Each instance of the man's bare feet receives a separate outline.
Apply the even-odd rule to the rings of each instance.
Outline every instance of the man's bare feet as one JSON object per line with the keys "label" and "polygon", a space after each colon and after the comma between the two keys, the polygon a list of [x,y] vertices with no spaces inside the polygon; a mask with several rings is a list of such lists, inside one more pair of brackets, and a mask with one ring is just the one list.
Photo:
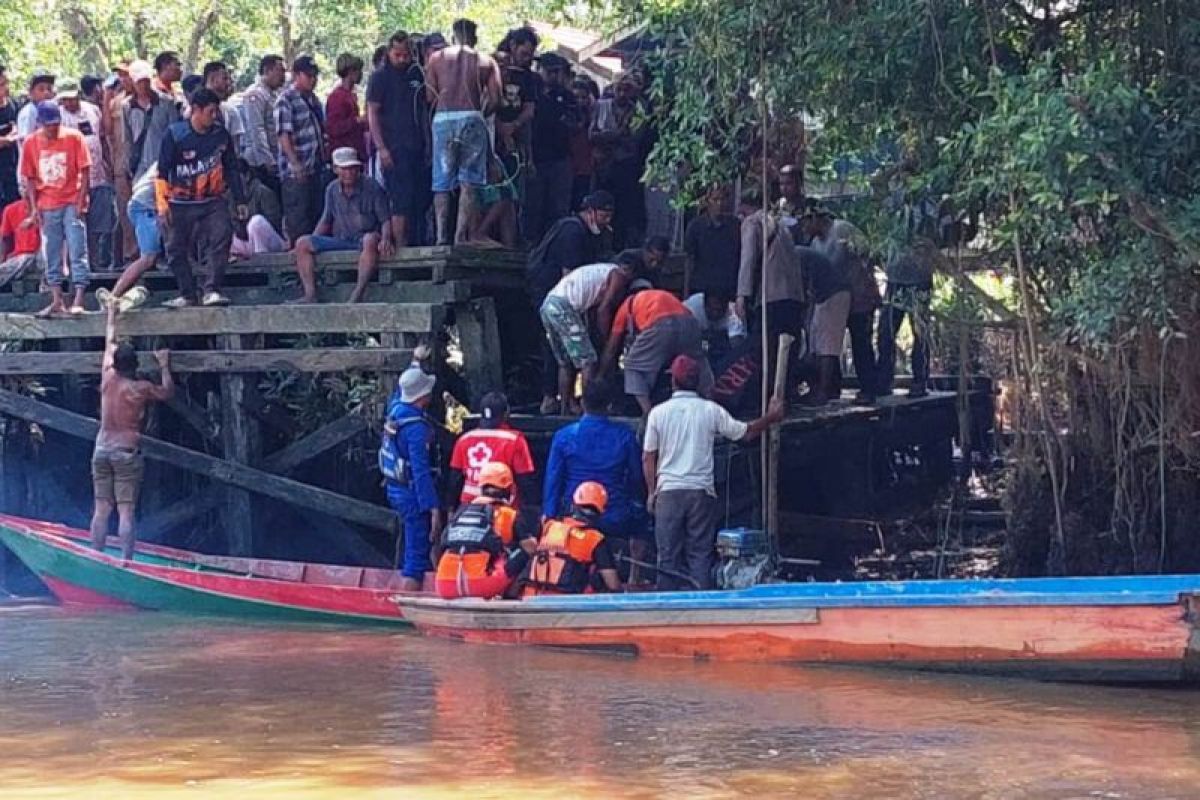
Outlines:
{"label": "man's bare feet", "polygon": [[61,316],[66,314],[66,309],[64,305],[60,304],[52,304],[33,315],[40,319],[47,319]]}
{"label": "man's bare feet", "polygon": [[292,299],[285,302],[286,305],[305,305],[316,304],[318,300],[314,297],[306,296],[302,296],[297,298]]}
{"label": "man's bare feet", "polygon": [[347,302],[353,304],[361,302],[363,297],[364,291],[356,287],[349,296]]}

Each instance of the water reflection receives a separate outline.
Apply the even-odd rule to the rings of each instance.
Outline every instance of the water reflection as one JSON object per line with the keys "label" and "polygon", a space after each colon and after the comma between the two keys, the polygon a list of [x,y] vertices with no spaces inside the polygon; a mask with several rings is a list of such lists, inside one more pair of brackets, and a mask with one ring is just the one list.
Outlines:
{"label": "water reflection", "polygon": [[138,613],[87,615],[41,609],[0,612],[0,791],[3,797],[236,798],[554,797],[768,796],[930,798],[1195,797],[1200,786],[1200,695],[1185,692],[1052,686],[1019,681],[631,659],[449,643],[381,630],[243,625]]}

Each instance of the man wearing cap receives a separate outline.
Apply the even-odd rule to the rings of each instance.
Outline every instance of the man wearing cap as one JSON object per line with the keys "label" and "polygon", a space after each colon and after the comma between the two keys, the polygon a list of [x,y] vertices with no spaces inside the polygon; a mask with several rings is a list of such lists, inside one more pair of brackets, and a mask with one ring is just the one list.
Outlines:
{"label": "man wearing cap", "polygon": [[380,453],[380,465],[384,475],[388,502],[402,519],[404,550],[400,590],[417,591],[421,589],[426,571],[432,570],[431,543],[440,538],[443,521],[434,473],[436,461],[434,457],[435,433],[434,424],[426,414],[437,378],[414,366],[402,373],[396,390],[390,399],[384,430],[385,441]]}
{"label": "man wearing cap", "polygon": [[88,205],[91,158],[83,138],[78,131],[62,128],[60,107],[52,100],[45,100],[36,105],[38,132],[26,140],[22,148],[21,174],[26,186],[30,224],[40,221],[46,267],[46,281],[52,293],[52,303],[39,314],[47,316],[65,311],[63,291],[66,281],[61,274],[64,243],[67,250],[74,298],[69,310],[73,314],[84,314],[84,294],[91,277],[88,265],[85,217]]}
{"label": "man wearing cap", "polygon": [[570,150],[572,133],[581,127],[582,120],[574,92],[567,84],[570,63],[556,53],[545,53],[537,57],[543,82],[536,103],[532,126],[532,153],[534,169],[527,181],[525,204],[525,237],[537,242],[551,223],[568,213],[574,177]]}
{"label": "man wearing cap", "polygon": [[671,365],[673,392],[671,399],[655,407],[648,416],[643,449],[643,463],[650,508],[654,514],[659,571],[659,590],[685,588],[674,575],[687,574],[701,590],[712,588],[713,553],[719,513],[715,488],[713,446],[717,436],[733,441],[751,441],[770,425],[783,420],[785,407],[781,399],[772,397],[765,416],[748,423],[736,420],[721,406],[698,395],[702,367],[697,359],[681,354]]}
{"label": "man wearing cap", "polygon": [[[158,161],[157,212],[167,223],[167,262],[179,285],[180,295],[167,303],[168,307],[179,308],[201,303],[206,306],[226,305],[229,301],[220,292],[229,256],[232,231],[228,193],[232,195],[238,219],[246,220],[245,192],[238,167],[236,151],[229,133],[220,123],[220,98],[212,91],[202,88],[193,93],[190,118],[173,124],[163,139]],[[197,241],[207,269],[203,298],[198,292],[190,261]]]}
{"label": "man wearing cap", "polygon": [[303,294],[296,303],[316,303],[315,258],[317,253],[337,251],[356,251],[360,252],[356,285],[349,298],[352,304],[360,301],[376,269],[379,256],[388,257],[395,252],[395,244],[386,194],[374,179],[363,174],[362,164],[353,148],[346,147],[337,149],[332,156],[337,179],[325,188],[323,213],[312,234],[299,237],[294,249],[298,274],[303,287]]}
{"label": "man wearing cap", "polygon": [[133,86],[133,91],[123,102],[123,133],[127,154],[127,160],[117,166],[129,179],[132,187],[157,161],[167,129],[181,118],[180,111],[174,101],[159,94],[152,86],[154,75],[150,64],[142,59],[129,64],[129,73]]}
{"label": "man wearing cap", "polygon": [[635,398],[644,416],[651,411],[651,395],[664,369],[679,355],[687,355],[697,360],[700,369],[699,390],[702,395],[709,394],[713,381],[712,373],[704,353],[701,326],[685,305],[669,292],[653,288],[648,280],[640,279],[630,284],[630,294],[618,307],[598,371],[603,376],[616,365],[624,344],[628,343],[623,364],[625,392]]}
{"label": "man wearing cap", "polygon": [[534,465],[529,445],[523,433],[508,424],[509,406],[505,393],[495,391],[485,394],[480,401],[480,415],[478,427],[462,434],[455,442],[449,466],[460,474],[462,484],[458,502],[464,506],[480,495],[479,472],[487,463],[500,463],[507,467],[515,478],[516,484],[511,494],[512,506],[519,507],[521,494],[531,494]]}
{"label": "man wearing cap", "polygon": [[323,193],[322,174],[326,164],[324,111],[314,92],[320,71],[311,56],[303,55],[294,60],[292,71],[292,84],[280,94],[275,104],[274,117],[279,146],[279,171],[282,181],[286,237],[294,242],[313,231],[321,211]]}
{"label": "man wearing cap", "polygon": [[[539,309],[548,293],[562,277],[572,270],[583,265],[601,262],[611,255],[611,246],[607,235],[614,211],[615,205],[612,195],[604,191],[597,191],[586,196],[579,212],[560,219],[550,228],[537,246],[531,251],[526,270],[527,287],[535,309]],[[552,413],[558,407],[558,367],[549,343],[543,341],[542,414]]]}
{"label": "man wearing cap", "polygon": [[107,146],[103,136],[103,117],[99,108],[91,102],[81,99],[81,87],[73,82],[65,82],[59,86],[58,95],[63,126],[80,132],[87,146],[91,160],[89,199],[87,217],[89,267],[93,270],[108,271],[112,266],[112,241],[116,218],[115,198],[111,176],[111,165]]}

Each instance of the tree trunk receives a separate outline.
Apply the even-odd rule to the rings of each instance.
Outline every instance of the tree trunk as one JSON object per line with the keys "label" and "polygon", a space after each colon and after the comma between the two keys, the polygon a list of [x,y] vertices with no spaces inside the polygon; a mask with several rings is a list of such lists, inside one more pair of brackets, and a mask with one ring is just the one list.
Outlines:
{"label": "tree trunk", "polygon": [[145,31],[146,21],[144,13],[138,12],[134,14],[133,25],[133,36],[136,58],[143,60],[148,59],[148,50],[145,39]]}
{"label": "tree trunk", "polygon": [[285,63],[289,68],[296,56],[296,45],[293,37],[291,0],[278,0],[279,22],[282,40],[283,56]]}
{"label": "tree trunk", "polygon": [[112,60],[108,46],[88,12],[76,6],[66,6],[61,9],[60,14],[64,26],[81,51],[81,60],[85,70],[92,73],[103,73],[112,67]]}
{"label": "tree trunk", "polygon": [[216,23],[218,19],[221,4],[220,0],[211,0],[208,8],[195,22],[192,28],[184,58],[184,74],[197,72],[197,62],[199,61],[200,49],[207,34]]}

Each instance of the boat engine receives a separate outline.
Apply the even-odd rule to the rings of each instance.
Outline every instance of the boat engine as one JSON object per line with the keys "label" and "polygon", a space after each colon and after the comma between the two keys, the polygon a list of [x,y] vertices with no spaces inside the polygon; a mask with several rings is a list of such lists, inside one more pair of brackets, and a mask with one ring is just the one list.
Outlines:
{"label": "boat engine", "polygon": [[768,538],[765,531],[745,528],[721,529],[717,535],[718,562],[715,571],[715,584],[722,589],[743,589],[769,581],[773,573],[773,562]]}

